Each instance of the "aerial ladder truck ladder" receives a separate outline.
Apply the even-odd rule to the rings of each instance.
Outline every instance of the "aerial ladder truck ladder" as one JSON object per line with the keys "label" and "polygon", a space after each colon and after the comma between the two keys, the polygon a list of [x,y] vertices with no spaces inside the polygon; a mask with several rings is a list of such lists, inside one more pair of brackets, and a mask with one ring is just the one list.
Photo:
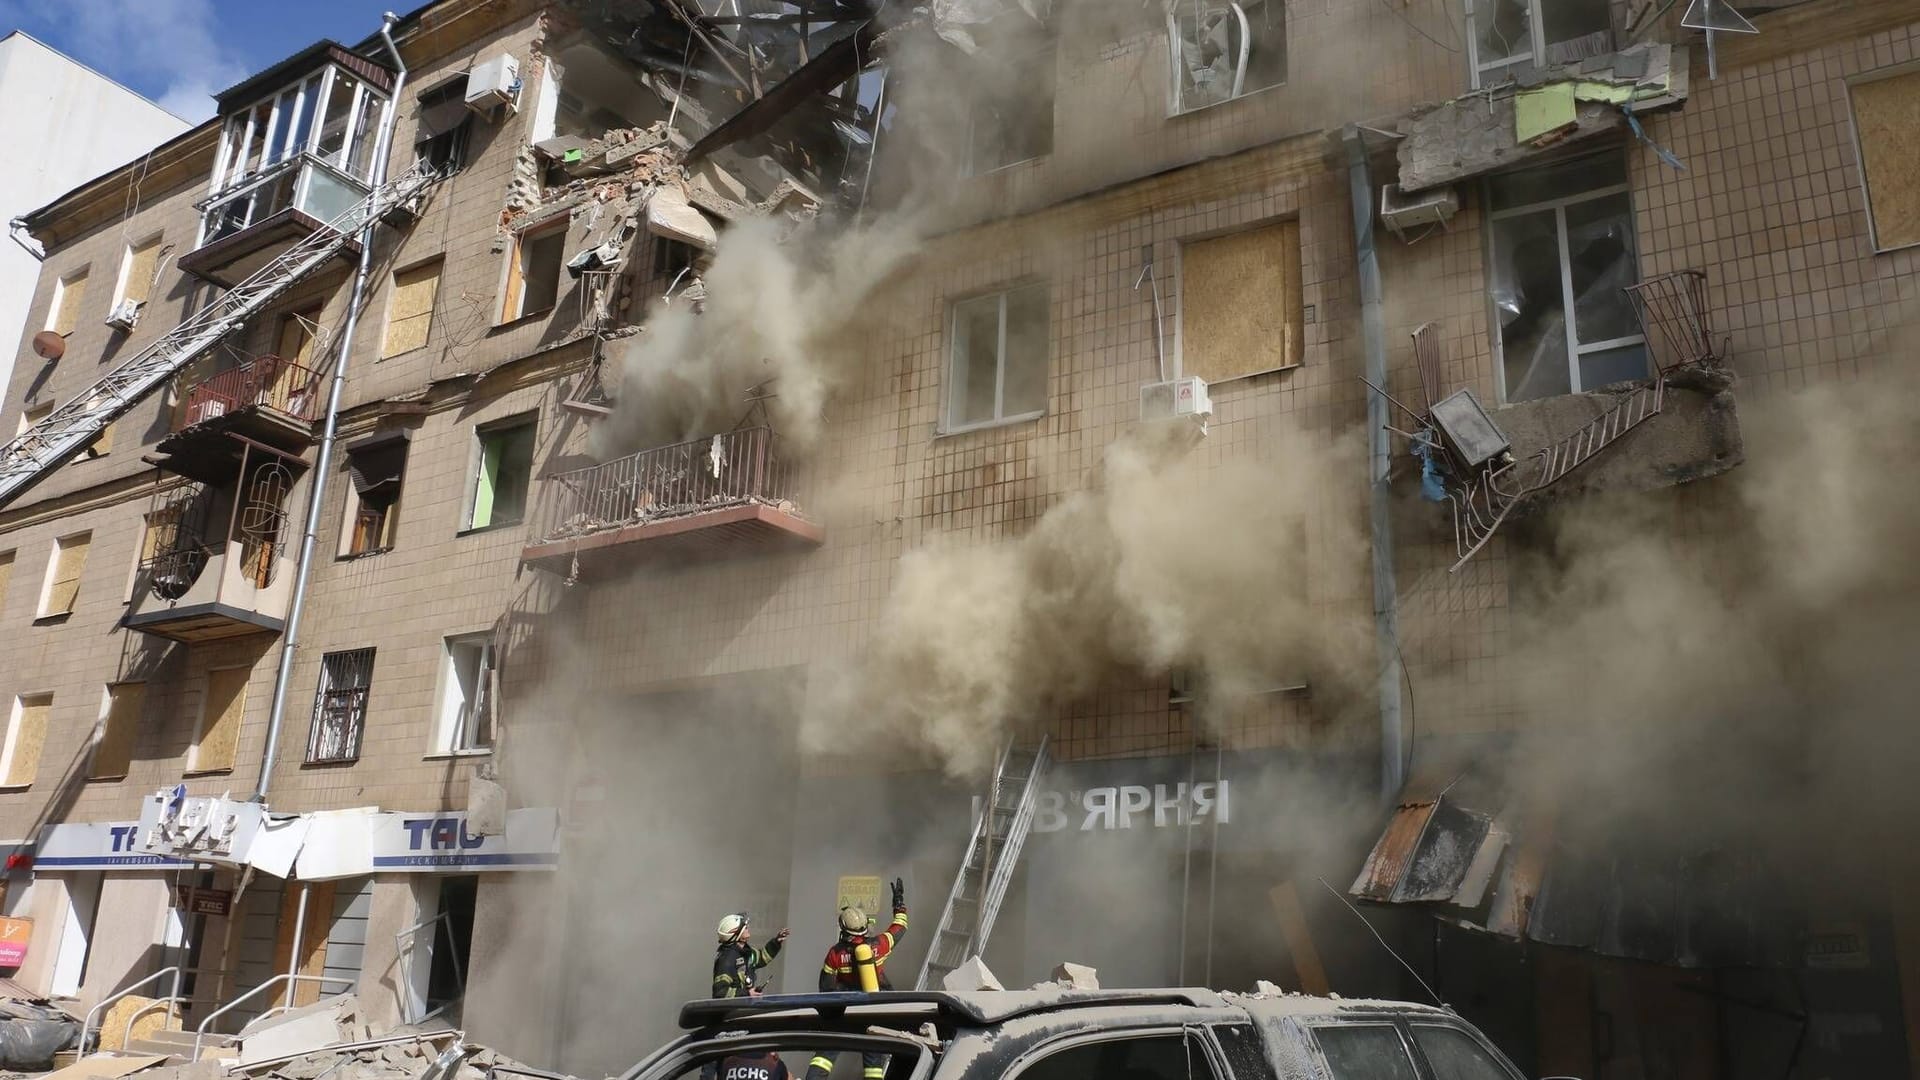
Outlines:
{"label": "aerial ladder truck ladder", "polygon": [[5,507],[92,442],[111,423],[160,385],[212,350],[219,342],[342,251],[370,220],[384,216],[427,192],[444,174],[421,165],[371,191],[365,198],[292,246],[18,436],[0,447],[0,509]]}

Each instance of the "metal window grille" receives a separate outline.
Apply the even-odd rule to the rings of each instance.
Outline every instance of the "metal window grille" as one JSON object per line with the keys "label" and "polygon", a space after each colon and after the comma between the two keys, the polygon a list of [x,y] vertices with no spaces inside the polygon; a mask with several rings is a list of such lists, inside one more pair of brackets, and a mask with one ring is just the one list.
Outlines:
{"label": "metal window grille", "polygon": [[323,657],[306,760],[309,764],[352,761],[358,758],[363,736],[375,649],[368,648],[327,654]]}

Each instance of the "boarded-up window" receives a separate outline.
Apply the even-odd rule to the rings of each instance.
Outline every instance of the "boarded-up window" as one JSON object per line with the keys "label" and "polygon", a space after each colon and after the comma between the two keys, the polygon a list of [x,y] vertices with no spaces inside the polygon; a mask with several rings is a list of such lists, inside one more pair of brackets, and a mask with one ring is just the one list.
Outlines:
{"label": "boarded-up window", "polygon": [[381,358],[390,357],[422,347],[427,343],[443,262],[436,260],[429,263],[396,273],[388,314],[388,320]]}
{"label": "boarded-up window", "polygon": [[158,234],[142,242],[129,246],[124,257],[118,301],[132,301],[143,304],[148,300],[154,277],[161,239]]}
{"label": "boarded-up window", "polygon": [[82,454],[73,460],[88,460],[106,455],[111,451],[114,443],[116,422],[109,421],[101,430],[94,440],[83,449]]}
{"label": "boarded-up window", "polygon": [[1303,349],[1300,223],[1290,220],[1221,237],[1184,243],[1181,252],[1180,374],[1200,377],[1210,384],[1299,365]]}
{"label": "boarded-up window", "polygon": [[210,671],[207,675],[200,730],[189,758],[188,769],[195,772],[224,771],[233,767],[239,734],[244,714],[245,691],[250,671],[244,667]]}
{"label": "boarded-up window", "polygon": [[80,307],[86,293],[87,273],[85,270],[57,282],[46,329],[62,335],[71,334],[77,325]]}
{"label": "boarded-up window", "polygon": [[88,775],[89,779],[107,779],[123,777],[127,774],[142,712],[145,683],[110,684],[106,689],[99,729]]}
{"label": "boarded-up window", "polygon": [[18,425],[17,434],[22,434],[48,417],[54,409],[54,403],[50,400],[23,409]]}
{"label": "boarded-up window", "polygon": [[[275,973],[285,973],[290,966],[293,954],[293,936],[298,926],[303,940],[298,975],[309,977],[279,992],[276,1004],[291,1007],[315,1003],[322,994],[324,985],[329,993],[338,992],[338,988],[319,981],[324,971],[334,903],[335,881],[317,881],[313,882],[290,882],[282,896],[281,912],[275,946]],[[306,893],[304,917],[302,917],[301,894]]]}
{"label": "boarded-up window", "polygon": [[3,750],[0,750],[0,782],[9,787],[25,787],[33,782],[47,731],[48,717],[53,700],[51,693],[18,696],[15,700]]}
{"label": "boarded-up window", "polygon": [[15,562],[15,551],[0,552],[0,612],[4,611],[6,597]]}
{"label": "boarded-up window", "polygon": [[44,600],[38,615],[43,618],[71,613],[74,608],[90,542],[90,533],[83,533],[58,539],[50,562]]}
{"label": "boarded-up window", "polygon": [[1920,68],[1910,68],[1891,75],[1871,75],[1849,86],[1874,246],[1881,251],[1920,244]]}

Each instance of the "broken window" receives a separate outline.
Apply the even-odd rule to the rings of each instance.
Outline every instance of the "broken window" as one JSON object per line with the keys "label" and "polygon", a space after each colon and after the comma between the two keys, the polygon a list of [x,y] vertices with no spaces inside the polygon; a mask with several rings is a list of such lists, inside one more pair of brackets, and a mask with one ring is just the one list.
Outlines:
{"label": "broken window", "polygon": [[55,403],[51,399],[26,407],[19,418],[16,435],[24,435],[28,430],[37,425],[49,416],[55,407]]}
{"label": "broken window", "polygon": [[435,745],[436,753],[486,752],[491,746],[493,729],[492,697],[495,663],[491,632],[445,638],[441,705]]}
{"label": "broken window", "polygon": [[1622,290],[1637,281],[1635,242],[1624,158],[1615,152],[1494,177],[1487,187],[1491,241],[1490,289],[1498,325],[1505,400],[1515,402],[1583,391],[1648,375],[1648,353],[1632,302]]}
{"label": "broken window", "polygon": [[1913,133],[1920,128],[1920,71],[1907,64],[1889,74],[1873,72],[1848,86],[1870,230],[1874,249],[1881,252],[1920,244],[1920,171],[1914,168]]}
{"label": "broken window", "polygon": [[1299,221],[1292,219],[1215,238],[1184,242],[1180,248],[1180,374],[1198,376],[1210,384],[1299,365],[1303,348],[1303,299]]}
{"label": "broken window", "polygon": [[472,114],[465,104],[467,81],[464,75],[418,95],[415,143],[415,160],[442,174],[454,173],[464,166],[467,143],[472,126]]}
{"label": "broken window", "polygon": [[406,461],[408,443],[404,432],[395,431],[361,440],[347,447],[346,454],[352,489],[347,499],[347,518],[343,526],[342,544],[339,553],[342,558],[381,553],[393,547],[398,504]]}
{"label": "broken window", "polygon": [[477,432],[478,450],[468,529],[477,529],[520,522],[524,516],[530,485],[534,451],[535,421],[529,417],[513,419]]}
{"label": "broken window", "polygon": [[1032,285],[962,301],[952,306],[951,361],[945,430],[955,430],[1038,417],[1047,405],[1048,323],[1048,294],[1045,285]]}
{"label": "broken window", "polygon": [[1249,3],[1204,4],[1194,0],[1181,0],[1167,15],[1167,29],[1171,50],[1172,112],[1179,113],[1222,102],[1285,82],[1287,73],[1286,42],[1286,10],[1283,0],[1255,0]]}
{"label": "broken window", "polygon": [[306,762],[312,764],[354,761],[358,758],[364,730],[375,649],[365,648],[349,651],[326,653],[322,660]]}
{"label": "broken window", "polygon": [[558,221],[526,230],[518,235],[510,261],[502,321],[507,322],[550,310],[555,306],[564,258],[568,220],[563,215]]}
{"label": "broken window", "polygon": [[1052,151],[1056,70],[1057,36],[1051,23],[1038,26],[1022,13],[1010,13],[981,31],[982,47],[1007,58],[1005,76],[980,87],[969,113],[967,170],[974,176],[1046,156]]}
{"label": "broken window", "polygon": [[653,277],[665,288],[676,288],[684,282],[680,279],[695,272],[699,252],[692,244],[657,236],[653,238]]}
{"label": "broken window", "polygon": [[1475,86],[1492,85],[1534,69],[1612,52],[1614,48],[1608,0],[1466,0],[1470,62]]}

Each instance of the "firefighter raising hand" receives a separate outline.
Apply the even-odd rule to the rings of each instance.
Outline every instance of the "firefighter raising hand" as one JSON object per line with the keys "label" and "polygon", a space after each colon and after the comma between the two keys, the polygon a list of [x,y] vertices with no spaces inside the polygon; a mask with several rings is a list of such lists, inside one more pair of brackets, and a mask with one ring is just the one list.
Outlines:
{"label": "firefighter raising hand", "polygon": [[892,883],[891,890],[892,907],[897,912],[904,912],[905,908],[904,897],[904,880],[896,877]]}

